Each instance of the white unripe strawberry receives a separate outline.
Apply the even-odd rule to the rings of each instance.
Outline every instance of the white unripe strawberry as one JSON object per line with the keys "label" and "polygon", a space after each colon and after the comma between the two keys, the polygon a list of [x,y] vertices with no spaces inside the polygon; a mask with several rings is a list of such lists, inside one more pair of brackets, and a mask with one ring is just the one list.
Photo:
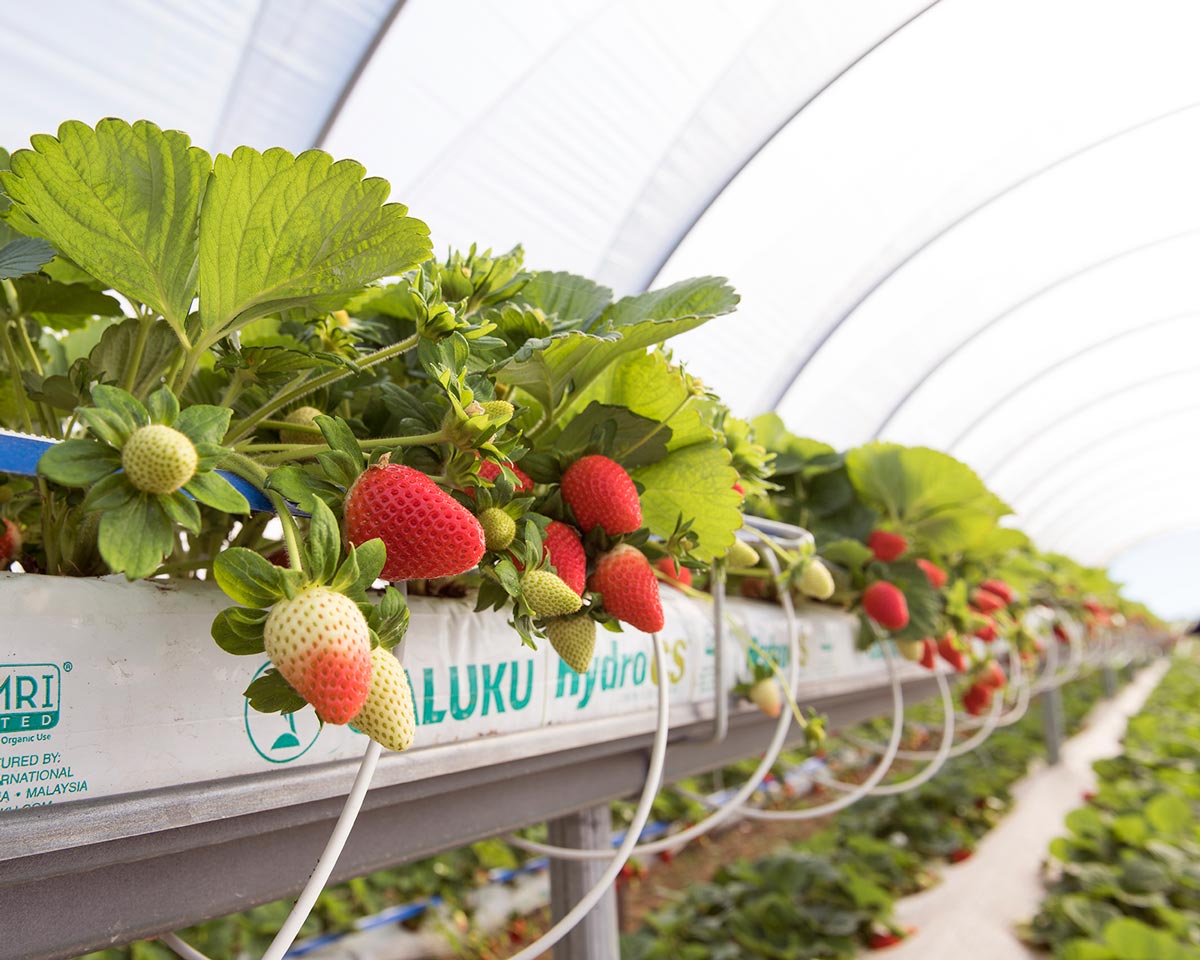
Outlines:
{"label": "white unripe strawberry", "polygon": [[351,721],[353,726],[389,750],[403,751],[413,744],[416,726],[412,694],[406,671],[392,652],[377,646],[371,653],[372,670],[369,693],[361,710]]}
{"label": "white unripe strawberry", "polygon": [[181,488],[194,477],[198,463],[198,454],[192,441],[180,431],[162,424],[151,424],[140,428],[131,435],[122,449],[122,466],[129,481],[136,489],[153,494],[169,494]]}

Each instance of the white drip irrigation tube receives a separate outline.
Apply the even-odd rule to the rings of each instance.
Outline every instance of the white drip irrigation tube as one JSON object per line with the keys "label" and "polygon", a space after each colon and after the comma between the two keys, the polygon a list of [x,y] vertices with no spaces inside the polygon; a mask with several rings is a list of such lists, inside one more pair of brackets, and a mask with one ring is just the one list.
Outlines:
{"label": "white drip irrigation tube", "polygon": [[[869,796],[892,796],[904,794],[926,783],[938,773],[950,757],[955,735],[955,711],[953,699],[949,684],[943,671],[937,670],[935,675],[943,705],[943,734],[941,742],[931,761],[921,771],[910,777],[903,780],[878,786],[869,791]],[[822,785],[840,791],[848,792],[855,790],[857,785],[843,782],[829,776],[822,776],[819,781]]]}
{"label": "white drip irrigation tube", "polygon": [[[343,849],[359,813],[382,750],[378,743],[371,741],[364,752],[355,780],[331,835],[309,879],[284,923],[263,955],[263,960],[281,960],[290,948],[321,893]],[[184,942],[174,934],[165,934],[158,939],[186,960],[210,960],[204,954]]]}
{"label": "white drip irrigation tube", "polygon": [[[635,855],[651,855],[667,850],[673,850],[706,834],[737,813],[744,803],[761,784],[782,751],[792,718],[790,710],[781,710],[770,742],[757,768],[740,788],[721,805],[713,805],[714,809],[709,816],[688,828],[657,840],[635,846],[631,852]],[[529,853],[565,860],[586,861],[611,857],[611,849],[593,848],[570,848],[535,842],[512,835],[505,838],[512,845]],[[787,684],[793,696],[798,682],[799,632],[789,591],[783,589],[780,593],[786,615],[789,644],[789,658]],[[768,550],[765,555],[774,575],[778,576],[780,569],[772,552]],[[635,838],[640,831],[634,832],[630,831]]]}
{"label": "white drip irrigation tube", "polygon": [[741,812],[746,818],[754,820],[794,822],[813,819],[831,814],[846,808],[869,794],[888,773],[897,755],[902,732],[904,707],[902,690],[897,666],[889,645],[885,643],[882,647],[888,669],[893,701],[893,717],[892,734],[887,748],[872,774],[861,784],[838,799],[825,804],[800,810],[772,811],[745,807]]}

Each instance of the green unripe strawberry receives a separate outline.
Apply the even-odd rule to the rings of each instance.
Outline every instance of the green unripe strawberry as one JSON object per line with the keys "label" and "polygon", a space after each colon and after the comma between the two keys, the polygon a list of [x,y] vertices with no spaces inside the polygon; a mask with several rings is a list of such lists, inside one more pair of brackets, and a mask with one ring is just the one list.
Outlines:
{"label": "green unripe strawberry", "polygon": [[546,570],[533,570],[523,576],[521,582],[522,592],[531,609],[540,617],[558,617],[576,612],[582,606],[582,599],[558,576]]}
{"label": "green unripe strawberry", "polygon": [[[286,422],[300,426],[315,426],[315,418],[324,412],[310,406],[303,406],[287,414],[284,418]],[[323,443],[322,434],[281,429],[279,434],[281,443],[292,444],[312,444]]]}
{"label": "green unripe strawberry", "polygon": [[901,641],[897,640],[896,645],[897,649],[903,658],[909,661],[917,663],[921,662],[925,649],[925,640]]}
{"label": "green unripe strawberry", "polygon": [[733,570],[744,569],[756,566],[760,559],[758,552],[749,544],[739,539],[735,541],[725,557],[727,568]]}
{"label": "green unripe strawberry", "polygon": [[800,579],[800,589],[807,596],[820,600],[825,600],[832,596],[835,590],[834,581],[829,571],[819,559],[813,558],[805,567]]}
{"label": "green unripe strawberry", "polygon": [[576,673],[583,674],[589,669],[593,656],[595,643],[596,629],[595,621],[587,615],[553,619],[546,624],[545,630],[553,648],[564,662]]}
{"label": "green unripe strawberry", "polygon": [[393,653],[380,646],[371,651],[371,678],[369,692],[360,712],[350,721],[353,726],[387,749],[400,752],[412,745],[415,735],[415,717],[411,689],[406,672]]}
{"label": "green unripe strawberry", "polygon": [[122,466],[129,481],[136,489],[153,494],[169,494],[179,489],[189,482],[195,474],[198,463],[198,454],[192,441],[180,431],[162,424],[152,424],[138,429],[129,438],[122,450]]}
{"label": "green unripe strawberry", "polygon": [[516,534],[516,524],[513,518],[501,508],[493,507],[480,512],[477,518],[484,532],[486,546],[489,550],[496,551],[504,550],[510,545]]}

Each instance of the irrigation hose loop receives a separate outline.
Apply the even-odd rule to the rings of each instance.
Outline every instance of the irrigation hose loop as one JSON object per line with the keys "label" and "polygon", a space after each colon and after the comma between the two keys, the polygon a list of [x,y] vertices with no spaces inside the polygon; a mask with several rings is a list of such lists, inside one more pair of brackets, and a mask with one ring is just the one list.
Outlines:
{"label": "irrigation hose loop", "polygon": [[749,819],[771,821],[802,821],[824,816],[842,810],[861,799],[877,786],[890,769],[898,751],[903,728],[904,708],[902,687],[894,656],[888,643],[881,644],[888,670],[893,700],[893,718],[891,738],[884,754],[870,776],[854,790],[845,794],[841,798],[822,805],[801,810],[779,811],[769,811],[746,808],[741,812]]}
{"label": "irrigation hose loop", "polygon": [[662,779],[669,729],[669,691],[670,683],[658,634],[654,633],[652,638],[658,683],[657,727],[651,753],[646,783],[632,821],[616,853],[608,852],[611,862],[594,884],[572,909],[539,938],[512,956],[509,960],[532,960],[549,950],[573,929],[595,906],[614,883],[620,871],[634,851],[636,842],[649,818]]}
{"label": "irrigation hose loop", "polygon": [[[783,749],[792,719],[790,709],[780,711],[772,737],[758,766],[744,783],[721,805],[709,804],[713,811],[709,816],[685,829],[657,840],[634,846],[632,855],[651,855],[667,850],[674,850],[708,833],[739,812],[746,800],[758,789]],[[529,853],[563,860],[582,861],[605,859],[612,855],[611,849],[568,848],[531,841],[510,834],[506,839],[510,844]],[[787,683],[794,696],[798,681],[798,665],[800,657],[798,624],[789,591],[780,591],[787,625],[789,657]],[[767,550],[765,555],[774,575],[779,576],[780,569],[772,551]]]}
{"label": "irrigation hose loop", "polygon": [[[943,735],[938,748],[932,759],[921,771],[910,777],[903,780],[878,786],[869,792],[869,796],[892,796],[901,795],[919,787],[934,777],[942,768],[951,755],[955,734],[955,709],[952,693],[944,671],[938,670],[935,675],[943,705]],[[856,785],[843,782],[830,777],[823,777],[819,780],[823,785],[839,791],[853,791]]]}
{"label": "irrigation hose loop", "polygon": [[[290,948],[324,888],[343,849],[358,815],[376,768],[382,749],[378,743],[371,741],[366,748],[355,779],[334,829],[307,882],[291,911],[263,956],[262,960],[281,960]],[[210,960],[204,954],[188,945],[174,934],[165,934],[158,939],[186,960]]]}

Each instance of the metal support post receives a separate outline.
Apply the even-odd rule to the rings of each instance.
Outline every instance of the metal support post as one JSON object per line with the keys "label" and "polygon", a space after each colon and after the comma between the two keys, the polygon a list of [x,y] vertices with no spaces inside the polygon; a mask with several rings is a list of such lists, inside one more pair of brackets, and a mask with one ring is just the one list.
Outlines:
{"label": "metal support post", "polygon": [[[619,932],[615,889],[610,889],[591,912],[553,949],[556,960],[619,960]],[[609,805],[603,804],[548,822],[549,843],[556,845],[588,849],[606,847],[612,844],[612,822]],[[552,860],[550,868],[552,922],[556,922],[568,912],[594,884],[608,864],[604,861],[572,861]]]}
{"label": "metal support post", "polygon": [[1042,706],[1044,735],[1047,752],[1047,760],[1050,765],[1057,765],[1060,760],[1060,753],[1064,730],[1064,716],[1062,703],[1061,690],[1057,687],[1053,687],[1042,693]]}
{"label": "metal support post", "polygon": [[1110,665],[1105,665],[1102,670],[1102,674],[1103,694],[1106,699],[1111,699],[1117,694],[1117,677],[1115,669]]}

